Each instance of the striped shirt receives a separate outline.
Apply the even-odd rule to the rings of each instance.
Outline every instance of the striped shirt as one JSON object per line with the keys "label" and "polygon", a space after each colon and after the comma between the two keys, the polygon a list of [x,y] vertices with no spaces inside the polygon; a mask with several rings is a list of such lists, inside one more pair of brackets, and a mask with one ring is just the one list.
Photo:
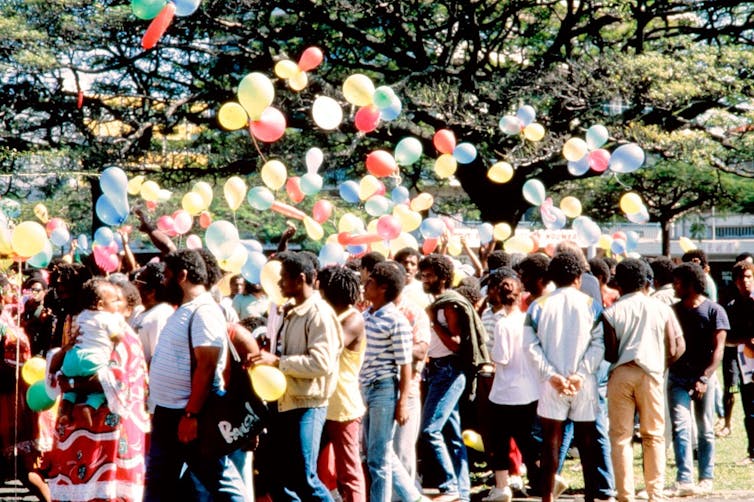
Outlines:
{"label": "striped shirt", "polygon": [[391,301],[376,311],[368,310],[363,312],[367,341],[367,345],[365,357],[360,373],[360,384],[367,385],[378,380],[399,376],[399,365],[410,364],[412,360],[412,341],[413,337],[411,327],[408,320]]}
{"label": "striped shirt", "polygon": [[196,312],[191,322],[192,342],[194,347],[217,347],[221,349],[215,376],[215,387],[221,387],[221,377],[225,362],[225,352],[227,341],[227,328],[225,319],[220,308],[209,293],[203,293],[195,299],[180,306],[168,319],[160,335],[153,354],[149,374],[149,406],[152,411],[156,405],[173,409],[185,408],[191,394],[191,364],[187,332],[192,313]]}

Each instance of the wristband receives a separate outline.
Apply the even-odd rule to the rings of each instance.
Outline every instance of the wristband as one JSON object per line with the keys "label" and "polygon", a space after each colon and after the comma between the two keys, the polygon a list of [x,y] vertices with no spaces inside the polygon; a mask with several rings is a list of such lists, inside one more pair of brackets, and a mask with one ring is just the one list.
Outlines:
{"label": "wristband", "polygon": [[709,380],[706,376],[703,375],[698,378],[698,381],[706,385],[707,385]]}

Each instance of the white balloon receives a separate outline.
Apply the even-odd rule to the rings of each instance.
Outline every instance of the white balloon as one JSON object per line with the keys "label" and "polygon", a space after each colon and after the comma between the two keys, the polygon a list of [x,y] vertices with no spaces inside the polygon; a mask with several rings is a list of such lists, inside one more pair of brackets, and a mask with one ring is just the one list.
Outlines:
{"label": "white balloon", "polygon": [[308,150],[305,156],[305,161],[308,173],[315,174],[318,170],[322,164],[324,159],[324,154],[322,150],[316,147],[313,147]]}
{"label": "white balloon", "polygon": [[332,98],[325,96],[318,96],[315,100],[312,107],[312,115],[315,123],[321,128],[327,130],[334,130],[339,126],[343,118],[343,111],[340,105]]}

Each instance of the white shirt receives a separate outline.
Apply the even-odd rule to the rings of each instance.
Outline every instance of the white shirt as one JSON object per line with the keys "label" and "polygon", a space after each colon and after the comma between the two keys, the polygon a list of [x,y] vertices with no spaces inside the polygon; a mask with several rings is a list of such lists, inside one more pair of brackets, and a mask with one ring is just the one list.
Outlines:
{"label": "white shirt", "polygon": [[[433,328],[431,335],[427,355],[431,358],[438,358],[455,355],[455,352],[451,351],[442,341]],[[444,309],[437,309],[437,322],[442,326],[447,327],[447,322]]]}
{"label": "white shirt", "polygon": [[495,326],[491,357],[495,365],[495,375],[488,399],[493,403],[507,405],[524,405],[539,399],[539,383],[532,364],[528,357],[524,343],[524,322],[526,315],[516,307],[509,315],[500,317]]}
{"label": "white shirt", "polygon": [[114,340],[123,334],[125,329],[125,321],[120,314],[103,311],[85,309],[76,317],[75,322],[79,329],[79,334],[75,345],[78,349],[87,351],[91,359],[96,362],[98,366],[105,366],[110,360],[114,344]]}
{"label": "white shirt", "polygon": [[499,320],[506,317],[505,309],[501,308],[496,312],[494,312],[491,307],[487,307],[483,312],[481,316],[481,320],[487,334],[488,334],[487,340],[487,344],[488,353],[491,354],[493,349],[495,328]]}
{"label": "white shirt", "polygon": [[132,326],[134,330],[138,335],[141,341],[144,353],[146,363],[150,364],[160,333],[164,327],[169,317],[175,311],[174,307],[166,303],[160,303],[155,305],[148,310],[142,312],[136,316],[132,322]]}

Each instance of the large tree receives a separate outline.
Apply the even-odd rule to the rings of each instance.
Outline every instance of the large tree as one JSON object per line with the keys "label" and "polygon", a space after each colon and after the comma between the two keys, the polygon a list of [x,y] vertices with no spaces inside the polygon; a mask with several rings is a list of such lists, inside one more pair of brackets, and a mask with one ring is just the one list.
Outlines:
{"label": "large tree", "polygon": [[[335,159],[327,165],[361,172],[365,153],[376,147],[390,147],[405,134],[419,137],[432,157],[431,137],[436,129],[447,127],[480,150],[476,162],[461,167],[455,175],[484,220],[516,222],[527,208],[520,191],[525,180],[538,176],[548,187],[568,176],[560,151],[564,141],[597,122],[610,128],[612,145],[637,140],[652,158],[688,163],[688,156],[707,156],[715,167],[748,173],[751,162],[751,40],[754,6],[746,1],[558,1],[520,0],[367,2],[334,0],[262,2],[254,0],[205,0],[196,14],[177,19],[154,50],[142,51],[139,40],[148,23],[135,18],[124,1],[56,0],[6,0],[0,7],[0,69],[0,150],[0,166],[6,174],[27,168],[41,151],[60,158],[80,171],[96,173],[109,164],[119,164],[134,172],[156,172],[178,184],[202,176],[226,177],[232,173],[255,173],[261,164],[259,154],[243,134],[220,132],[214,115],[222,102],[233,98],[236,84],[251,70],[270,74],[276,59],[297,57],[306,46],[319,45],[327,56],[307,90],[295,94],[278,81],[276,105],[286,112],[292,130],[279,142],[261,147],[261,154],[278,156],[296,166],[308,146],[319,146]],[[332,134],[314,128],[308,112],[317,93],[342,99],[339,88],[346,76],[358,72],[369,75],[376,83],[392,85],[403,101],[402,117],[366,136],[356,135],[351,121]],[[537,144],[504,135],[497,127],[498,119],[523,104],[534,105],[549,134]],[[418,189],[436,182],[427,159],[402,172],[403,179]],[[484,174],[496,159],[509,160],[517,170],[507,184],[494,184]],[[684,141],[689,132],[703,141]]]}

